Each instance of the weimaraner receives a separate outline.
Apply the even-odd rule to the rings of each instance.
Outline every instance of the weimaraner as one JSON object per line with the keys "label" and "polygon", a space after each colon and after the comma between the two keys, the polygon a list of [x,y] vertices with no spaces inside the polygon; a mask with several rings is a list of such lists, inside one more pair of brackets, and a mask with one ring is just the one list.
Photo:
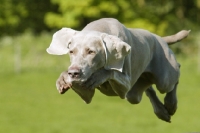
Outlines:
{"label": "weimaraner", "polygon": [[[153,106],[154,112],[157,116],[159,118],[165,121],[170,122],[171,117],[175,112],[177,108],[177,103],[176,90],[180,74],[179,70],[180,66],[177,62],[173,53],[168,46],[168,44],[172,44],[177,42],[188,36],[189,32],[184,30],[174,35],[165,37],[161,37],[142,29],[130,29],[121,24],[118,20],[110,18],[102,18],[104,19],[97,20],[90,23],[81,31],[77,31],[69,28],[63,28],[55,33],[49,48],[46,50],[50,54],[58,55],[69,54],[70,56],[70,60],[71,64],[67,70],[61,74],[56,83],[58,91],[62,94],[70,88],[72,88],[86,103],[90,103],[94,94],[96,88],[106,95],[111,96],[118,96],[123,99],[127,99],[132,104],[137,104],[142,100],[143,91],[148,96]],[[166,93],[164,100],[164,104],[160,101],[152,87],[153,84],[155,84],[160,93]]]}

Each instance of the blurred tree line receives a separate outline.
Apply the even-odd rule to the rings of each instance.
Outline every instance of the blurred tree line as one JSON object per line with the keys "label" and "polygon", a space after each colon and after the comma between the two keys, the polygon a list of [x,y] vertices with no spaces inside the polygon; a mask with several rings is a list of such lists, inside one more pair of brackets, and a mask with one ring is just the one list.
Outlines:
{"label": "blurred tree line", "polygon": [[45,23],[51,27],[60,27],[65,26],[80,29],[93,20],[104,17],[112,17],[116,18],[128,27],[135,27],[144,28],[149,30],[155,33],[162,35],[166,33],[173,33],[178,31],[182,29],[195,29],[199,26],[200,20],[200,0],[161,0],[163,1],[157,0],[153,0],[149,1],[145,0],[83,0],[78,0],[74,1],[68,0],[52,0],[52,3],[59,6],[58,11],[60,13],[51,12],[47,13],[45,17]]}
{"label": "blurred tree line", "polygon": [[162,35],[174,33],[182,29],[190,29],[195,30],[199,28],[200,20],[200,0],[158,0],[153,0],[149,1],[145,0],[73,0],[7,0],[0,0],[0,35],[7,34],[11,35],[24,32],[25,30],[30,29],[35,33],[39,33],[45,30],[59,29],[62,27],[69,27],[81,30],[85,25],[94,20],[105,17],[112,17],[116,18],[128,27],[139,28],[144,28],[160,35]]}
{"label": "blurred tree line", "polygon": [[36,33],[38,33],[44,30],[50,30],[50,27],[44,22],[44,18],[47,13],[48,12],[53,11],[51,12],[56,12],[58,8],[58,6],[53,4],[48,0],[0,0],[0,36],[3,35],[14,35],[19,33],[23,33],[25,30],[29,29],[35,32]]}
{"label": "blurred tree line", "polygon": [[[189,30],[190,29],[194,35],[190,35],[190,39],[186,39],[187,43],[182,45],[173,45],[175,53],[192,53],[199,48],[200,52],[200,46],[198,37],[200,34],[200,0],[142,0],[0,0],[0,36],[5,35],[14,35],[25,32],[27,29],[37,34],[41,33],[43,31],[54,31],[59,29],[62,27],[68,27],[80,30],[86,25],[90,22],[97,19],[107,17],[111,17],[116,18],[126,26],[134,28],[141,28],[146,29],[152,32],[162,36],[173,34],[183,29]],[[189,41],[190,45],[186,45]]]}

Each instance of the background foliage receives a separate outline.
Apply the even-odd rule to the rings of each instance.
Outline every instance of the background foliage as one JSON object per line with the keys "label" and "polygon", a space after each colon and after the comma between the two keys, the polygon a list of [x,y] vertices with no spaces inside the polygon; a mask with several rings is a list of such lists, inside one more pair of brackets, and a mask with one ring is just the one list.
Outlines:
{"label": "background foliage", "polygon": [[[116,18],[126,26],[134,28],[143,28],[162,36],[173,34],[183,29],[192,30],[193,35],[199,34],[200,22],[200,0],[175,0],[161,0],[163,1],[155,0],[148,1],[146,0],[77,0],[75,1],[67,0],[11,0],[1,0],[0,9],[0,36],[5,35],[15,35],[23,33],[28,30],[32,31],[38,35],[40,33],[44,31],[54,31],[63,27],[70,27],[75,29],[80,30],[86,25],[90,22],[97,19],[105,17],[111,17]],[[178,46],[178,45],[173,48],[176,53],[181,53],[197,51],[196,44],[194,44],[195,38],[190,38],[189,42],[191,43],[190,46],[186,45]]]}
{"label": "background foliage", "polygon": [[[199,86],[200,72],[200,31],[200,0],[153,0],[149,1],[145,0],[60,0],[0,0],[0,92],[0,132],[5,133],[81,133],[89,132],[103,133],[126,133],[133,132],[142,133],[146,132],[155,133],[175,133],[200,132],[199,124],[200,114],[199,98],[200,92]],[[61,56],[56,56],[48,55],[45,50],[50,44],[53,32],[63,27],[69,27],[80,30],[87,24],[92,21],[104,17],[115,17],[128,27],[149,29],[152,32],[163,36],[175,33],[183,29],[191,29],[192,31],[188,38],[174,45],[170,46],[177,55],[177,59],[181,65],[181,76],[178,91],[178,100],[179,100],[177,113],[172,118],[172,123],[170,124],[157,119],[153,112],[151,105],[145,94],[141,103],[137,105],[131,105],[126,100],[122,100],[117,97],[107,97],[96,91],[93,101],[90,105],[84,104],[80,98],[71,90],[62,96],[57,93],[55,86],[55,82],[61,72],[67,69],[69,63],[69,59],[67,55]],[[163,99],[164,95],[159,95],[160,99]]]}
{"label": "background foliage", "polygon": [[53,28],[59,28],[64,26],[78,29],[82,29],[85,25],[94,20],[104,17],[112,17],[116,18],[129,27],[141,27],[162,35],[176,32],[182,29],[190,29],[194,30],[198,27],[199,29],[200,17],[200,0],[194,0],[191,1],[187,0],[161,0],[163,1],[155,0],[148,1],[144,0],[79,0],[74,1],[70,0],[33,0],[1,0],[0,11],[0,26],[1,34],[11,34],[24,32],[27,28],[37,32],[40,32],[44,30],[49,30]]}
{"label": "background foliage", "polygon": [[199,26],[200,18],[198,14],[200,10],[200,2],[197,0],[190,1],[186,0],[179,0],[175,1],[171,0],[164,0],[160,1],[156,0],[147,1],[143,0],[83,0],[85,1],[79,0],[75,1],[65,0],[52,0],[53,3],[59,5],[59,9],[58,9],[60,13],[54,13],[52,12],[47,14],[45,18],[47,24],[52,27],[57,27],[66,26],[80,29],[88,23],[93,20],[104,17],[112,17],[116,18],[129,27],[142,27],[162,35],[170,32],[173,33],[185,28],[188,29],[188,27],[193,28]]}

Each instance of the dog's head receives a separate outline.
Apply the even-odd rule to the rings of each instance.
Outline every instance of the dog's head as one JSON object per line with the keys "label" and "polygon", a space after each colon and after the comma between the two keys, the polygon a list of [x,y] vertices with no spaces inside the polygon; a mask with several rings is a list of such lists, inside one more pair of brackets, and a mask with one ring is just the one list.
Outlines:
{"label": "dog's head", "polygon": [[102,33],[94,31],[81,32],[68,28],[62,28],[62,29],[56,32],[53,36],[53,38],[49,48],[47,48],[47,52],[50,54],[58,55],[69,54],[71,64],[68,69],[68,75],[69,75],[72,82],[83,82],[87,80],[95,71],[103,67],[108,70],[113,69],[111,70],[116,70],[121,72],[123,71],[123,67],[125,56],[129,53],[130,49],[130,46],[117,37],[112,35],[109,35],[105,33]]}

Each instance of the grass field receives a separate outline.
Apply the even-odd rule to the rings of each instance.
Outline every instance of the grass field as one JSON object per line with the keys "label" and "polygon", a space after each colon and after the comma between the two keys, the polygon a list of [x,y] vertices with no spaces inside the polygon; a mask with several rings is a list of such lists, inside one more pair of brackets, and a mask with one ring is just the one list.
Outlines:
{"label": "grass field", "polygon": [[[55,82],[61,71],[64,71],[68,63],[68,56],[54,56],[48,55],[45,51],[51,39],[49,35],[45,33],[38,37],[33,37],[30,33],[25,35],[16,37],[8,37],[1,39],[0,44],[0,98],[0,132],[3,133],[129,133],[133,132],[138,133],[183,133],[200,132],[200,97],[199,99],[200,93],[200,72],[197,71],[197,58],[189,55],[177,58],[182,65],[181,68],[181,76],[178,91],[178,99],[179,101],[177,113],[172,117],[172,123],[167,123],[160,120],[154,115],[151,105],[147,97],[144,95],[141,103],[137,105],[131,105],[126,100],[122,100],[117,97],[108,97],[103,95],[97,91],[93,99],[92,103],[88,105],[83,102],[71,89],[65,95],[60,95],[55,88]],[[20,65],[15,63],[16,56],[19,56]],[[20,46],[20,50],[17,53],[16,46]],[[15,70],[16,66],[20,67],[18,71]],[[66,64],[62,64],[61,62],[66,62]],[[164,96],[159,95],[161,99]]]}

